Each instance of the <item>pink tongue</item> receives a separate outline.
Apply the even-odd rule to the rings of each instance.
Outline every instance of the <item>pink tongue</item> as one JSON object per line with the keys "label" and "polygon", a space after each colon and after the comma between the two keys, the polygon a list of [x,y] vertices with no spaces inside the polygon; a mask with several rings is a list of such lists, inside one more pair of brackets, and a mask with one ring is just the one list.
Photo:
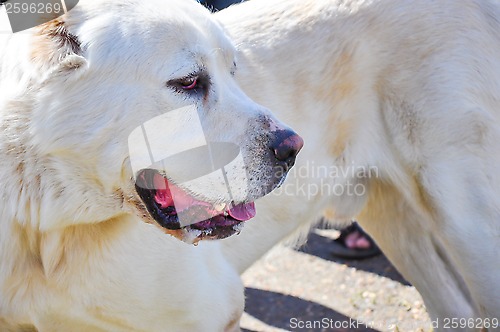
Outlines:
{"label": "pink tongue", "polygon": [[[199,201],[186,194],[186,193],[176,186],[172,184],[169,184],[168,180],[159,174],[157,172],[154,176],[154,187],[156,191],[155,197],[155,201],[159,204],[161,208],[166,208],[172,206],[174,206],[177,211],[183,211],[192,206],[204,206],[208,209],[210,205],[207,203]],[[248,203],[246,204],[240,204],[227,211],[231,217],[239,221],[246,221],[256,216],[256,211],[254,203]],[[218,212],[210,210],[210,211],[214,217]]]}
{"label": "pink tongue", "polygon": [[190,196],[178,187],[174,185],[169,183],[167,179],[160,175],[161,174],[156,173],[153,180],[154,182],[154,187],[156,190],[155,201],[163,208],[174,206],[177,211],[183,211],[188,208],[195,205],[210,206],[208,203],[202,202],[195,199]]}
{"label": "pink tongue", "polygon": [[228,214],[233,218],[240,221],[246,221],[256,216],[256,211],[254,203],[252,202],[253,203],[241,204],[236,206],[229,210],[228,209]]}
{"label": "pink tongue", "polygon": [[162,208],[166,208],[174,205],[171,193],[169,189],[168,183],[166,179],[164,178],[159,174],[155,174],[153,179],[154,183],[154,188],[156,189],[155,200],[161,207]]}

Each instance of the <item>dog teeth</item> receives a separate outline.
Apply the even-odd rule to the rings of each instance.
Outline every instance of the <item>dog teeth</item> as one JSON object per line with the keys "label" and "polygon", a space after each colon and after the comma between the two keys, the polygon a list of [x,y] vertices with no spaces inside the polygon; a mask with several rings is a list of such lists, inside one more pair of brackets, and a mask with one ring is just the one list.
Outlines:
{"label": "dog teeth", "polygon": [[208,228],[208,229],[203,230],[203,234],[206,236],[208,236],[212,234],[213,230],[212,228]]}
{"label": "dog teeth", "polygon": [[189,229],[184,231],[184,237],[183,241],[189,243],[196,245],[197,245],[197,238],[203,233],[199,230],[190,228]]}
{"label": "dog teeth", "polygon": [[225,210],[226,205],[222,203],[220,204],[218,204],[214,205],[214,209],[219,212],[223,212],[221,211]]}
{"label": "dog teeth", "polygon": [[233,231],[234,229],[237,233],[238,236],[241,232],[244,226],[244,223],[240,223],[238,224],[233,226]]}

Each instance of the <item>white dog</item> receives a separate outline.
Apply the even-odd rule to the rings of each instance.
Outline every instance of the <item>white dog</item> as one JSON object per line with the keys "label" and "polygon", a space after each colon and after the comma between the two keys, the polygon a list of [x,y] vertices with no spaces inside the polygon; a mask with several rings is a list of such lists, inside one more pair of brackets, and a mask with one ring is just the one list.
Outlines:
{"label": "white dog", "polygon": [[[103,1],[83,0],[69,13],[38,28],[12,35],[2,35],[0,45],[0,172],[0,330],[73,331],[235,331],[243,309],[243,289],[236,270],[225,261],[220,245],[209,243],[194,247],[165,234],[169,233],[182,240],[195,243],[203,239],[220,239],[240,231],[241,223],[255,215],[253,201],[281,184],[302,145],[300,137],[275,119],[267,110],[251,101],[234,82],[234,48],[205,8],[193,1]],[[180,153],[158,156],[166,148]],[[181,224],[181,215],[194,218]],[[186,156],[184,148],[195,146]]]}
{"label": "white dog", "polygon": [[[356,216],[401,272],[421,291],[432,319],[440,319],[438,330],[444,330],[447,318],[471,318],[473,323],[451,329],[473,330],[499,317],[500,177],[494,170],[500,159],[495,147],[499,137],[500,81],[500,11],[495,1],[376,1],[254,0],[217,14],[238,47],[237,54],[220,29],[200,6],[188,1],[84,1],[68,15],[37,30],[1,41],[0,62],[0,137],[2,194],[0,240],[0,330],[77,331],[236,331],[243,306],[243,288],[237,275],[277,242],[320,217],[326,209],[335,220]],[[133,174],[126,142],[136,127],[170,110],[195,104],[210,140],[230,142],[241,148],[249,177],[248,195],[236,201],[237,210],[229,211],[227,197],[204,186],[191,191],[193,204],[205,211],[205,203],[243,219],[253,215],[252,201],[282,182],[272,168],[288,168],[302,142],[241,92],[230,73],[234,73],[246,92],[299,129],[307,141],[297,169],[338,169],[305,177],[298,171],[284,183],[282,194],[258,200],[258,218],[250,222],[239,237],[191,246],[163,234],[162,230],[184,240],[224,237],[240,230],[236,223],[201,223],[180,228],[170,215],[159,215],[152,202],[163,208],[168,193],[153,185],[177,180],[159,166]],[[325,188],[323,194],[312,195],[310,188]],[[188,186],[173,186],[176,193]]]}
{"label": "white dog", "polygon": [[[500,149],[500,7],[497,1],[479,0],[462,1],[356,0],[339,1],[333,0],[254,0],[216,13],[238,48],[236,78],[247,94],[269,108],[304,136],[305,146],[298,160],[295,176],[287,178],[283,194],[263,199],[258,205],[260,214],[239,237],[223,241],[228,258],[241,272],[276,242],[284,238],[301,225],[311,223],[327,211],[330,218],[340,220],[356,217],[401,272],[422,294],[431,318],[438,321],[438,329],[473,330],[483,327],[496,330],[500,313]],[[312,172],[324,168],[343,172]],[[309,176],[300,176],[302,168],[309,169]],[[322,188],[317,195],[310,192]]]}

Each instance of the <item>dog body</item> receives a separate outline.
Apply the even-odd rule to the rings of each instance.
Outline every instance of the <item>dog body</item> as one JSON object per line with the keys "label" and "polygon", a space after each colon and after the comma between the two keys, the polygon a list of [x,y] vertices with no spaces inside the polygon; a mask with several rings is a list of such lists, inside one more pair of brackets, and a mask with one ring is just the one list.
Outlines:
{"label": "dog body", "polygon": [[[275,244],[328,212],[332,219],[347,220],[354,216],[371,233],[394,264],[420,290],[432,318],[493,318],[499,315],[499,229],[500,178],[495,169],[498,162],[500,68],[499,11],[494,1],[317,1],[311,0],[275,1],[253,0],[216,14],[238,47],[234,69],[232,45],[201,7],[190,1],[156,1],[153,6],[132,1],[88,1],[83,1],[60,23],[0,41],[1,194],[0,271],[0,329],[7,331],[32,327],[42,331],[235,331],[243,308],[243,287],[237,276]],[[253,198],[259,198],[259,187],[273,187],[282,180],[269,176],[272,165],[264,151],[269,143],[257,139],[284,127],[265,110],[246,97],[232,78],[232,71],[246,93],[296,127],[307,141],[296,168],[333,167],[341,172],[318,172],[304,177],[297,171],[284,183],[280,195],[273,195],[256,202],[260,214],[246,226],[241,235],[218,242],[201,242],[198,247],[189,246],[158,230],[135,191],[132,172],[127,166],[126,136],[140,124],[168,110],[189,105],[183,92],[164,91],[166,81],[181,87],[199,63],[209,71],[214,92],[192,102],[205,114],[200,121],[211,125],[210,139],[239,142],[255,180],[250,185]],[[309,188],[346,188],[346,192],[312,193]],[[222,200],[202,189],[198,195],[213,203]],[[347,192],[357,186],[367,191]],[[183,239],[176,231],[163,230]]]}
{"label": "dog body", "polygon": [[[225,252],[234,266],[243,271],[274,244],[292,234],[295,229],[312,223],[325,213],[330,219],[345,220],[355,216],[401,272],[422,294],[431,318],[440,320],[438,330],[442,330],[444,318],[469,318],[479,322],[462,330],[475,330],[500,315],[500,261],[498,255],[500,247],[500,154],[498,146],[500,130],[500,8],[496,1],[316,1],[312,0],[280,1],[253,0],[219,12],[216,16],[238,47],[237,78],[246,93],[290,124],[304,137],[305,145],[293,174],[289,176],[280,195],[271,195],[258,203],[260,214],[246,228],[241,236],[224,241]],[[354,170],[330,176],[310,170],[319,167]],[[367,190],[349,193],[347,188],[358,186]],[[345,191],[323,193],[338,185]],[[301,175],[300,169],[309,169],[308,175]]]}
{"label": "dog body", "polygon": [[[276,167],[286,171],[292,164],[300,139],[262,107],[250,100],[233,81],[234,48],[205,8],[193,1],[99,1],[85,0],[67,14],[38,28],[12,35],[2,35],[0,41],[0,153],[0,197],[0,330],[5,331],[31,328],[41,332],[74,331],[236,331],[244,305],[242,285],[237,272],[224,258],[219,244],[203,243],[196,248],[163,233],[168,233],[188,242],[228,236],[239,230],[238,225],[254,213],[251,201],[270,191],[283,180],[284,173],[275,176]],[[246,180],[246,186],[238,191],[232,187],[229,199],[213,176],[200,185],[193,186],[193,181],[181,182],[171,163],[159,170],[156,158],[139,171],[130,166],[132,157],[127,141],[136,128],[144,129],[167,112],[177,112],[179,121],[162,122],[152,134],[158,138],[148,144],[182,142],[187,146],[197,140],[188,125],[195,123],[204,127],[203,140],[235,145],[244,164],[225,172],[225,181]],[[164,207],[172,200],[173,184],[186,212],[192,207],[221,214],[200,223],[179,227],[179,205]],[[192,162],[184,166],[200,168],[205,165]],[[149,146],[145,155],[156,151]],[[139,186],[139,180],[147,182],[145,187]]]}

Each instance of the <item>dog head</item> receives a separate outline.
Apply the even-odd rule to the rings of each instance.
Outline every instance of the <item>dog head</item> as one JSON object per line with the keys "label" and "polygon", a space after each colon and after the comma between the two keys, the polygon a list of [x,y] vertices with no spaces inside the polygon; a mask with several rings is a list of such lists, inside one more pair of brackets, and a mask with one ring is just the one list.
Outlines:
{"label": "dog head", "polygon": [[[233,45],[203,7],[193,1],[104,1],[84,0],[68,14],[37,29],[32,44],[30,55],[37,81],[33,97],[35,104],[30,123],[33,145],[58,176],[60,185],[64,187],[65,211],[73,211],[72,222],[96,222],[115,217],[123,213],[136,213],[147,222],[161,226],[164,231],[188,242],[195,242],[201,239],[221,239],[239,231],[241,223],[255,216],[254,201],[277,187],[284,179],[303,143],[300,137],[280,122],[267,110],[249,99],[238,86],[232,77],[238,66]],[[54,215],[46,220],[62,219]]]}

